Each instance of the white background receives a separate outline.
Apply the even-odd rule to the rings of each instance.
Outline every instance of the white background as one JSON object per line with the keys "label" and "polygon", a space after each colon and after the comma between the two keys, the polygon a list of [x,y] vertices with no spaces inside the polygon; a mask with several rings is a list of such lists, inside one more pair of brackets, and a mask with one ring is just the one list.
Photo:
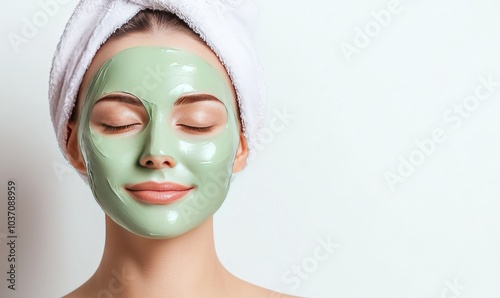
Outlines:
{"label": "white background", "polygon": [[[269,288],[308,297],[364,297],[401,298],[500,297],[500,87],[494,87],[488,99],[474,102],[473,96],[482,76],[500,82],[500,2],[492,0],[460,1],[399,1],[397,13],[383,26],[374,23],[376,13],[388,9],[389,0],[287,1],[261,1],[261,16],[258,34],[258,48],[269,86],[269,121],[276,121],[274,110],[290,113],[294,118],[274,129],[269,128],[267,141],[243,173],[236,178],[226,202],[216,215],[216,245],[223,264],[238,277]],[[47,96],[48,76],[53,52],[76,1],[61,1],[57,12],[31,37],[16,49],[9,41],[9,34],[20,34],[25,18],[30,20],[43,10],[38,0],[9,1],[0,12],[1,97],[0,216],[0,297],[60,297],[82,284],[96,269],[103,249],[104,217],[87,186],[67,165],[58,148],[50,121]],[[18,184],[17,229],[17,288],[15,292],[7,289],[6,203],[8,178],[15,178]],[[370,30],[371,38],[348,59],[340,48],[349,44],[355,47],[356,28]],[[425,155],[415,142],[430,138],[434,130],[440,130],[446,139]],[[460,125],[450,119],[455,105],[466,100],[470,110]],[[387,171],[398,175],[399,166],[407,175],[391,189],[385,178]],[[411,157],[420,164],[411,173],[399,165]],[[318,239],[335,242],[337,246],[326,255]],[[291,272],[294,265],[304,272],[300,278]]]}

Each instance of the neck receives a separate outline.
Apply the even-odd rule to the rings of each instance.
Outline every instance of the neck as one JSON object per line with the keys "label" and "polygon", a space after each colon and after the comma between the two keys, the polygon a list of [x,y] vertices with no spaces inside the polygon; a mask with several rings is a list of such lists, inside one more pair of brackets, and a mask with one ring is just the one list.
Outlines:
{"label": "neck", "polygon": [[93,292],[108,291],[117,296],[123,297],[226,297],[225,285],[232,276],[225,270],[216,255],[213,236],[213,221],[212,217],[196,228],[182,235],[169,239],[149,239],[138,236],[126,230],[119,226],[106,215],[106,241],[102,260],[96,272],[92,278],[94,281]]}

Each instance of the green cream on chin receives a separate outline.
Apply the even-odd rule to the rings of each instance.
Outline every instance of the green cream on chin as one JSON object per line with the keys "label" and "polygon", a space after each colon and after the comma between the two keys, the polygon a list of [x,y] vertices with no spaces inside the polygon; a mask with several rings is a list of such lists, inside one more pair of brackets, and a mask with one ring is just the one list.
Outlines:
{"label": "green cream on chin", "polygon": [[[136,234],[150,238],[170,238],[184,233],[198,226],[215,213],[224,201],[228,191],[233,164],[239,141],[238,119],[236,114],[230,87],[219,72],[202,58],[192,53],[170,48],[152,47],[133,47],[118,53],[108,60],[99,70],[90,83],[78,123],[78,139],[86,165],[90,184],[94,197],[107,215],[120,226]],[[103,133],[90,124],[93,107],[98,101],[109,94],[126,94],[135,96],[142,104],[148,118],[141,128],[132,132],[113,134]],[[226,121],[220,129],[211,133],[185,133],[173,118],[174,104],[180,97],[188,94],[209,94],[220,100],[225,108]],[[179,200],[163,205],[149,204],[137,201],[125,190],[124,185],[141,183],[146,181],[169,182],[195,187]],[[175,162],[175,166],[159,169],[146,167],[139,162],[142,156],[147,155],[169,155]]]}

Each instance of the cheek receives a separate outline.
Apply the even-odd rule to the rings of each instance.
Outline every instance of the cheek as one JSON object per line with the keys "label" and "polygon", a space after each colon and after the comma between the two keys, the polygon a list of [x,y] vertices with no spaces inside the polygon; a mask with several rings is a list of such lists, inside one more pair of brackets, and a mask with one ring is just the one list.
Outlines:
{"label": "cheek", "polygon": [[194,172],[202,173],[211,170],[231,167],[234,160],[238,143],[238,135],[235,125],[227,125],[224,130],[216,135],[201,141],[196,137],[186,138],[179,140],[178,157],[179,161],[187,165]]}
{"label": "cheek", "polygon": [[215,204],[221,203],[225,197],[229,188],[230,181],[237,145],[234,135],[236,134],[235,130],[230,129],[224,131],[209,141],[198,143],[181,142],[184,148],[181,151],[181,155],[182,162],[196,178],[198,182],[198,195],[211,201]]}
{"label": "cheek", "polygon": [[142,144],[141,137],[129,138],[120,138],[106,137],[90,131],[86,138],[84,137],[83,139],[85,143],[87,154],[87,163],[94,176],[105,177],[111,179],[117,179],[124,173],[131,173],[136,166],[140,152],[138,144]]}

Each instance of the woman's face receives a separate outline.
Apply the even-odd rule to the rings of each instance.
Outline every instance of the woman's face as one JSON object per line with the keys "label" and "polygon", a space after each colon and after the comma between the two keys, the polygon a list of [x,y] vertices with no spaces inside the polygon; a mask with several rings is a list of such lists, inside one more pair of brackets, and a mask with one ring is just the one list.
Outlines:
{"label": "woman's face", "polygon": [[70,150],[70,160],[80,160],[87,173],[93,194],[105,213],[119,225],[136,234],[152,238],[170,238],[184,233],[199,225],[215,213],[226,197],[232,172],[245,166],[241,154],[246,158],[246,147],[242,145],[234,92],[228,76],[216,56],[204,43],[186,34],[170,33],[157,35],[135,34],[107,42],[96,55],[84,78],[77,103],[78,117],[72,127],[68,146],[79,145],[79,155],[72,159]]}

